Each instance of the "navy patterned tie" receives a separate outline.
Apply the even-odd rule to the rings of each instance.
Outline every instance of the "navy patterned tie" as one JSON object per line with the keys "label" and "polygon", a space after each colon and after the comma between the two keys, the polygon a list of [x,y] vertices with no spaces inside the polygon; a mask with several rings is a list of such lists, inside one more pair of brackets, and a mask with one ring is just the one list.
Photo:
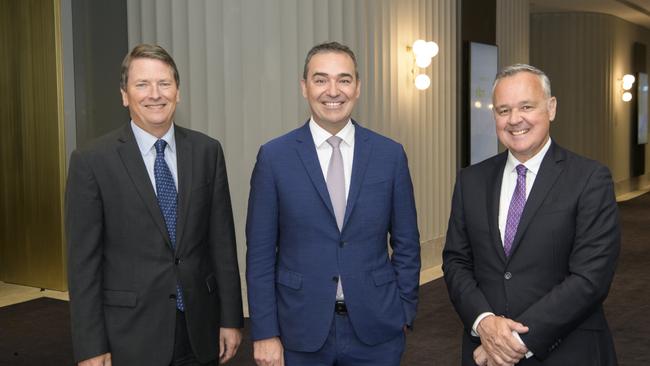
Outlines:
{"label": "navy patterned tie", "polygon": [[[154,172],[157,195],[159,205],[164,218],[173,251],[175,250],[176,240],[177,198],[177,192],[173,177],[165,160],[164,153],[167,143],[164,139],[159,139],[154,145],[157,153],[154,165]],[[176,306],[180,311],[184,311],[184,306],[182,290],[180,284],[177,283],[176,290]]]}

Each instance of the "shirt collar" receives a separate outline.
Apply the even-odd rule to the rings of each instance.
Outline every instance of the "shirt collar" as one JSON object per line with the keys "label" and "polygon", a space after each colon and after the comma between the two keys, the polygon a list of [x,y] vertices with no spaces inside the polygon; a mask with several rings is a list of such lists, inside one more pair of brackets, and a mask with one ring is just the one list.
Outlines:
{"label": "shirt collar", "polygon": [[[131,127],[133,132],[140,151],[143,156],[144,156],[151,152],[158,138],[136,125],[132,120],[131,122]],[[175,143],[174,124],[172,123],[170,127],[166,133],[160,138],[167,142],[167,145],[172,153],[175,153]]]}
{"label": "shirt collar", "polygon": [[[317,148],[321,147],[325,143],[327,139],[333,135],[324,129],[320,126],[311,118],[309,123],[309,127],[315,144]],[[355,126],[349,119],[344,128],[339,131],[336,135],[341,138],[344,143],[351,147],[354,146]]]}
{"label": "shirt collar", "polygon": [[527,169],[529,171],[536,175],[537,175],[543,159],[550,147],[551,143],[551,139],[550,137],[540,151],[531,158],[524,163],[519,162],[509,150],[508,152],[508,156],[505,168],[506,171],[511,172],[515,172],[516,166],[522,163]]}

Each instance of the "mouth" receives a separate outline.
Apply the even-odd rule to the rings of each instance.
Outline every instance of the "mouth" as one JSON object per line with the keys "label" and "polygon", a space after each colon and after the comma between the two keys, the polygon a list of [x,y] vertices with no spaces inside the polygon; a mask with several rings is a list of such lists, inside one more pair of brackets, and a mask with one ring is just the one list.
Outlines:
{"label": "mouth", "polygon": [[521,129],[519,130],[512,130],[508,131],[511,135],[516,136],[521,136],[527,134],[529,131],[529,129]]}
{"label": "mouth", "polygon": [[153,110],[159,110],[163,109],[166,105],[166,103],[162,103],[164,104],[148,104],[144,105],[145,108]]}
{"label": "mouth", "polygon": [[322,104],[328,109],[336,109],[340,108],[343,104],[345,102],[323,102]]}

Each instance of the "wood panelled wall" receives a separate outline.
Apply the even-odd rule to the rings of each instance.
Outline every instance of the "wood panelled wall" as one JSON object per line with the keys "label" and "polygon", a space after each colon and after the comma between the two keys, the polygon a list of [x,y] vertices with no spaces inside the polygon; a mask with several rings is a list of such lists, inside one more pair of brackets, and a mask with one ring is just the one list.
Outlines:
{"label": "wood panelled wall", "polygon": [[499,50],[498,64],[500,69],[507,66],[517,63],[529,63],[530,23],[530,5],[529,0],[496,0],[496,39]]}
{"label": "wood panelled wall", "polygon": [[[608,164],[617,185],[632,179],[630,169],[630,131],[633,103],[624,103],[621,99],[621,79],[624,74],[632,72],[633,62],[633,43],[639,42],[650,46],[650,31],[611,15],[591,13],[540,13],[531,15],[531,62],[545,71],[551,80],[553,93],[558,97],[558,110],[555,122],[551,123],[551,136],[562,145],[576,152]],[[646,159],[646,172],[650,163]]]}
{"label": "wood panelled wall", "polygon": [[[338,40],[350,46],[357,55],[362,86],[361,96],[354,116],[361,124],[402,142],[408,154],[415,187],[422,243],[424,270],[440,265],[441,241],[445,234],[456,167],[457,73],[458,17],[457,2],[453,0],[240,0],[206,1],[135,0],[128,2],[129,46],[144,42],[158,42],[173,54],[181,73],[181,101],[176,118],[178,124],[202,131],[220,140],[226,153],[236,224],[241,270],[244,270],[245,239],[244,231],[250,176],[258,149],[261,144],[300,125],[310,117],[299,88],[304,58],[312,45],[329,40]],[[413,87],[413,59],[405,48],[418,38],[437,41],[441,51],[426,71],[432,79],[432,87],[423,93]]]}
{"label": "wood panelled wall", "polygon": [[0,182],[0,280],[11,283],[61,290],[66,289],[62,215],[65,149],[63,131],[62,70],[61,62],[59,0],[0,0],[0,119],[2,126],[0,137],[0,171],[2,175]]}

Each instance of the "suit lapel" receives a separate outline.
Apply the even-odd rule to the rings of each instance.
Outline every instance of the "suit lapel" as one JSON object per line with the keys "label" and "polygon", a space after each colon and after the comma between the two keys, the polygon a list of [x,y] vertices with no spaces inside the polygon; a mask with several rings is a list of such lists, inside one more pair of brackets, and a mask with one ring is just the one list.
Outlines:
{"label": "suit lapel", "polygon": [[139,195],[143,201],[156,225],[168,243],[170,241],[164,220],[149,176],[140,151],[132,131],[129,123],[124,128],[121,135],[118,139],[121,143],[117,149],[121,159]]}
{"label": "suit lapel", "polygon": [[348,221],[353,210],[355,204],[359,196],[362,184],[368,164],[372,145],[369,141],[369,135],[367,130],[353,121],[355,128],[355,140],[353,161],[351,179],[344,219],[343,228],[344,228]]}
{"label": "suit lapel", "polygon": [[498,159],[494,162],[494,168],[491,170],[493,175],[488,178],[487,204],[488,220],[492,242],[497,253],[502,262],[505,263],[506,259],[500,234],[498,221],[502,180],[504,170],[507,157],[507,151],[500,154]]}
{"label": "suit lapel", "polygon": [[562,171],[564,167],[562,163],[565,157],[565,153],[553,142],[543,160],[532,188],[523,210],[522,216],[513,242],[511,257],[513,256],[528,226],[532,220]]}
{"label": "suit lapel", "polygon": [[178,176],[178,198],[177,227],[176,250],[177,252],[182,241],[182,236],[188,214],[192,182],[192,146],[185,132],[182,128],[175,126],[175,133]]}
{"label": "suit lapel", "polygon": [[301,160],[309,176],[311,181],[333,218],[335,217],[329,194],[317,154],[309,126],[309,121],[304,126],[297,130],[296,149]]}

